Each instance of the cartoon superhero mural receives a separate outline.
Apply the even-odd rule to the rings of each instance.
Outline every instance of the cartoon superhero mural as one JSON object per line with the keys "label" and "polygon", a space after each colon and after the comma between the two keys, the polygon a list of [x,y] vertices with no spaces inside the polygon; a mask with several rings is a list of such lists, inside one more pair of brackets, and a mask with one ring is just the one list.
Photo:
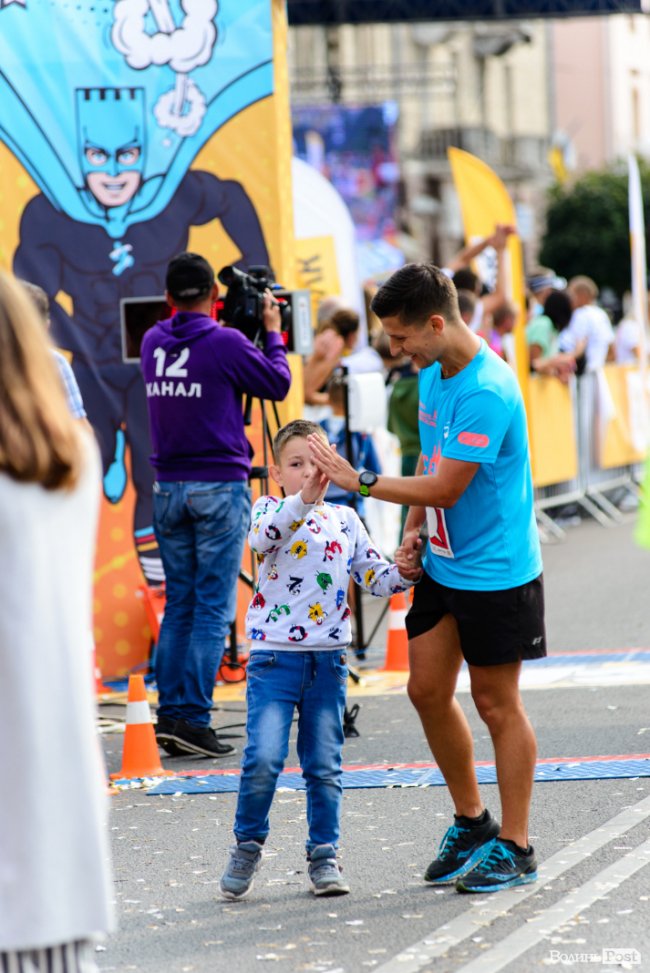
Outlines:
{"label": "cartoon superhero mural", "polygon": [[273,46],[270,2],[261,0],[122,0],[104,4],[83,0],[64,6],[54,0],[22,0],[0,4],[0,137],[41,190],[23,209],[13,267],[17,276],[41,285],[52,299],[52,338],[70,357],[102,453],[105,496],[117,504],[127,487],[125,452],[129,448],[132,480],[135,488],[134,535],[143,575],[150,584],[163,577],[151,526],[152,468],[144,389],[138,365],[122,363],[119,317],[120,298],[163,294],[166,263],[187,246],[191,228],[217,221],[239,251],[238,265],[270,264],[264,233],[252,202],[241,183],[190,167],[202,147],[228,120],[273,92]]}

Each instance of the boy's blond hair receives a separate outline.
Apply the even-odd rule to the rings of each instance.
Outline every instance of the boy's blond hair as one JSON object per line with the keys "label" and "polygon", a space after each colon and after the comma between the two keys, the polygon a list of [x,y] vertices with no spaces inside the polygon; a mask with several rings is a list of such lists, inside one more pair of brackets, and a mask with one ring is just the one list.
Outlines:
{"label": "boy's blond hair", "polygon": [[279,429],[274,438],[272,448],[276,464],[280,462],[282,452],[287,442],[293,438],[306,438],[312,434],[317,434],[327,442],[327,437],[322,427],[318,424],[308,420],[298,419],[289,422]]}

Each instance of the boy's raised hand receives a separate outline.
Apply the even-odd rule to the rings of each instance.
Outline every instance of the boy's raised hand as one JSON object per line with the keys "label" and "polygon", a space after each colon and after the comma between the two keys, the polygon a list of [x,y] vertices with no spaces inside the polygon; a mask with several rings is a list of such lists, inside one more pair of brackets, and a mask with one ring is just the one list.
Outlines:
{"label": "boy's raised hand", "polygon": [[300,492],[301,498],[304,503],[310,504],[315,503],[323,497],[329,484],[329,480],[326,474],[322,473],[317,467],[314,467],[305,480]]}
{"label": "boy's raised hand", "polygon": [[334,445],[325,443],[319,435],[311,434],[307,438],[313,460],[328,478],[337,485],[350,492],[357,492],[359,485],[359,473],[350,463],[337,453]]}

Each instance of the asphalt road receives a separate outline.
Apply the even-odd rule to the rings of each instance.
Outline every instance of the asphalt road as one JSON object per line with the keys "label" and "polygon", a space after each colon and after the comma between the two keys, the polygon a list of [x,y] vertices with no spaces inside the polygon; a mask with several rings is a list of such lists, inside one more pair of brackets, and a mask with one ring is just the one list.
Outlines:
{"label": "asphalt road", "polygon": [[[97,955],[102,971],[250,973],[270,969],[332,973],[381,973],[531,971],[552,966],[577,970],[650,969],[650,777],[551,781],[536,784],[530,836],[542,867],[538,884],[489,896],[460,896],[452,889],[433,889],[421,877],[450,821],[451,807],[444,786],[345,789],[341,859],[353,893],[340,898],[316,899],[308,893],[304,855],[305,823],[304,794],[282,789],[276,796],[265,860],[249,898],[233,904],[218,897],[218,879],[227,857],[236,795],[230,794],[150,796],[144,789],[125,790],[112,797],[111,821],[119,928]],[[650,755],[650,652],[620,652],[650,647],[650,553],[634,548],[631,519],[608,530],[589,520],[570,530],[565,543],[544,545],[549,645],[559,664],[564,654],[574,668],[543,667],[525,683],[524,700],[538,735],[539,757],[551,767],[585,763],[581,758]],[[358,737],[346,741],[345,764],[408,764],[432,761],[418,722],[399,682],[378,695],[359,695]],[[238,700],[219,701],[216,725],[229,725],[240,753],[244,703]],[[466,692],[458,694],[475,732],[477,762],[492,762],[490,742]],[[237,769],[238,756],[219,761],[181,759],[164,761],[171,769]],[[122,736],[105,732],[102,739],[110,771],[120,767]],[[500,813],[496,785],[482,787],[487,806]],[[367,662],[381,662],[381,649],[373,649]],[[118,707],[102,707],[103,715],[120,714]],[[293,745],[288,765],[298,764]],[[548,674],[567,672],[549,683]]]}

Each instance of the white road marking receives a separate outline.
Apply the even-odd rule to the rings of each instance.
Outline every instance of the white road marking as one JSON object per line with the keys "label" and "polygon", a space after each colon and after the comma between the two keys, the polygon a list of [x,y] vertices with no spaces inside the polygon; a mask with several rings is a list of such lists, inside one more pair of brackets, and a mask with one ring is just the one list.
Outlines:
{"label": "white road marking", "polygon": [[[485,897],[469,898],[470,908],[462,914],[434,930],[417,943],[409,947],[387,962],[375,968],[375,973],[418,973],[434,959],[444,955],[458,944],[505,915],[520,903],[615,839],[626,833],[650,816],[650,796],[631,807],[627,808],[604,824],[555,854],[540,866],[538,882],[530,885],[495,893],[488,893]],[[639,855],[640,849],[633,854]]]}
{"label": "white road marking", "polygon": [[532,947],[545,939],[556,929],[620,886],[620,884],[650,862],[650,839],[643,844],[600,872],[590,880],[568,894],[557,902],[529,920],[526,924],[502,940],[488,951],[457,970],[457,973],[497,973]]}

